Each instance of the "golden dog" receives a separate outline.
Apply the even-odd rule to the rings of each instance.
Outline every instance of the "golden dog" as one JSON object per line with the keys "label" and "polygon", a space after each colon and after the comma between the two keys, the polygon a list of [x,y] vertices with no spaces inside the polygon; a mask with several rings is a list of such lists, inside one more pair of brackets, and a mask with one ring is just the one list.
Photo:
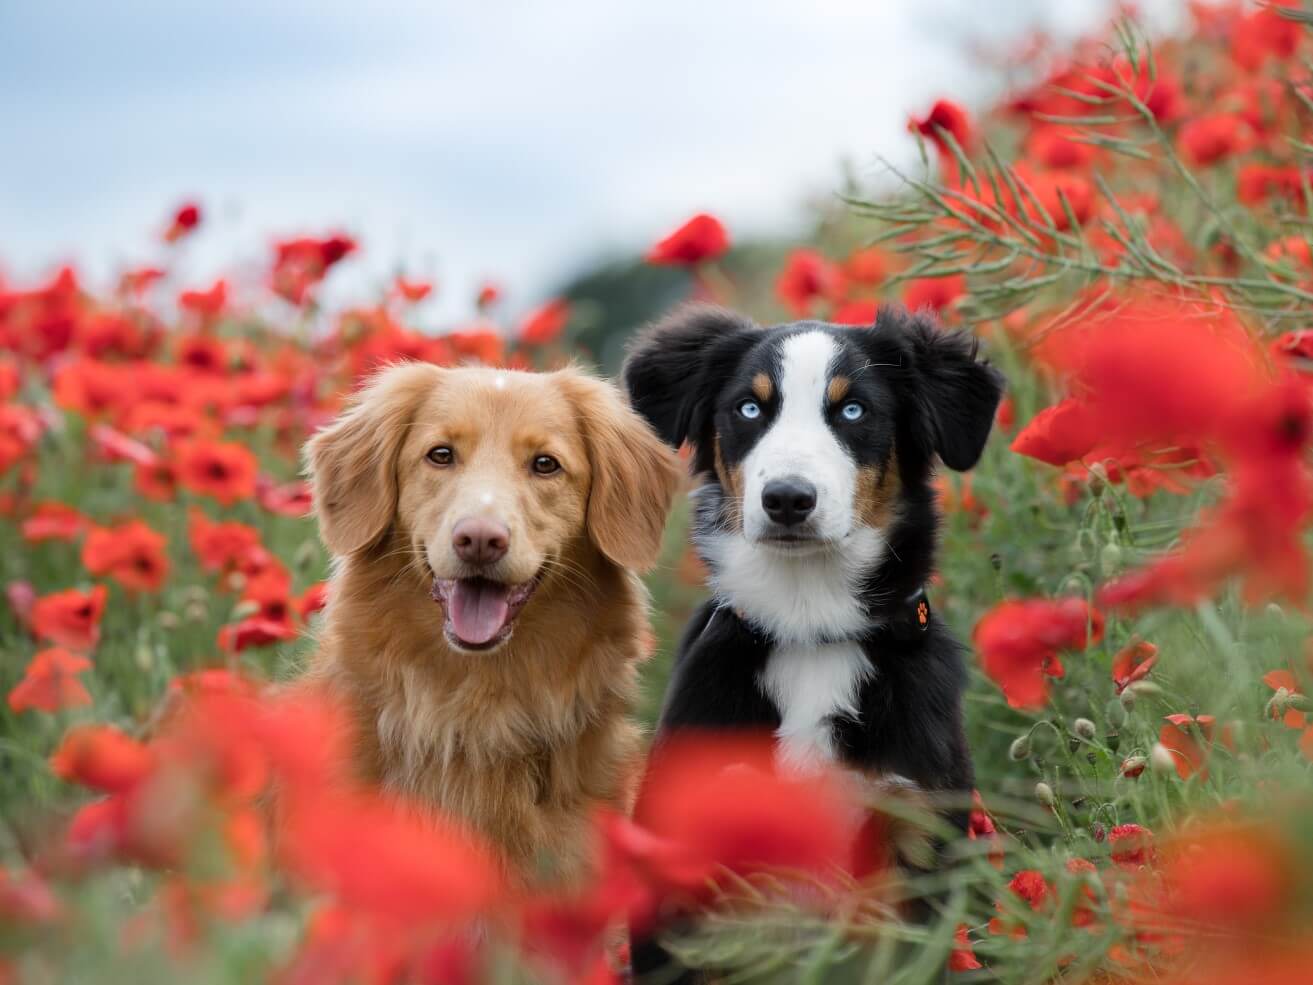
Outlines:
{"label": "golden dog", "polygon": [[582,874],[587,859],[587,816],[598,804],[626,810],[641,764],[640,733],[627,717],[636,696],[638,664],[650,641],[646,593],[635,572],[648,570],[658,559],[665,519],[682,473],[674,455],[609,385],[572,369],[545,374],[405,363],[379,373],[335,422],[310,440],[306,454],[322,538],[336,559],[322,635],[306,678],[346,702],[358,733],[357,765],[362,779],[455,816],[492,841],[512,878],[526,884],[568,881]]}

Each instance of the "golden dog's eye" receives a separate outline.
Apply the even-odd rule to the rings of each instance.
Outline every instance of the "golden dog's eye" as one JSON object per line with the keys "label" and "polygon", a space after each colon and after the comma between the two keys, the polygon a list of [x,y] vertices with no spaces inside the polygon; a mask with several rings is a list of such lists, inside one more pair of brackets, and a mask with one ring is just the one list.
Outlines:
{"label": "golden dog's eye", "polygon": [[539,475],[550,475],[560,470],[561,466],[555,458],[547,455],[539,455],[533,461],[533,471]]}
{"label": "golden dog's eye", "polygon": [[451,465],[454,460],[454,452],[449,446],[437,446],[428,451],[426,457],[429,462],[437,466],[443,467]]}

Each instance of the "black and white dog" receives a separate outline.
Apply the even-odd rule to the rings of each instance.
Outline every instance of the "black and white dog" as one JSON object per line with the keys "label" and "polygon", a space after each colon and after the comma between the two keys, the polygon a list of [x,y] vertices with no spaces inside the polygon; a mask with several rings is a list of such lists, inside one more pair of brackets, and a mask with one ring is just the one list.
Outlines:
{"label": "black and white dog", "polygon": [[[808,321],[763,328],[722,309],[692,306],[640,335],[622,373],[633,406],[675,447],[688,442],[701,484],[694,494],[693,542],[709,570],[713,596],[695,615],[679,645],[656,740],[683,728],[773,730],[780,759],[800,767],[820,761],[931,792],[968,796],[974,781],[960,707],[965,671],[961,646],[930,610],[923,588],[933,569],[938,520],[931,481],[937,460],[957,471],[971,468],[981,456],[1003,389],[1002,375],[979,359],[973,336],[943,330],[931,316],[883,306],[872,328],[855,328]],[[966,806],[953,819],[965,827]]]}

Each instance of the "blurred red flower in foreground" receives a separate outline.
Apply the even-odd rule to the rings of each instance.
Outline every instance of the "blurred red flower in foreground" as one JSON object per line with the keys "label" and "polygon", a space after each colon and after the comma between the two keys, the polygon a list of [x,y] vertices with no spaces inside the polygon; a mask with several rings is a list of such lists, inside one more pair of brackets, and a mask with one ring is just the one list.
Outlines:
{"label": "blurred red flower in foreground", "polygon": [[153,765],[153,756],[148,747],[113,727],[102,725],[90,725],[70,729],[51,758],[51,768],[56,775],[67,782],[79,784],[104,793],[121,793],[133,787],[149,773]]}
{"label": "blurred red flower in foreground", "polygon": [[10,707],[15,713],[33,709],[51,713],[68,708],[88,706],[92,703],[92,697],[76,675],[91,669],[92,664],[88,659],[60,648],[53,648],[36,653],[27,667],[23,678],[11,691],[8,698]]}
{"label": "blurred red flower in foreground", "polygon": [[1010,705],[1021,708],[1037,708],[1043,704],[1047,695],[1045,676],[1062,677],[1065,672],[1057,657],[1060,649],[1083,649],[1100,639],[1103,631],[1103,616],[1081,599],[1067,598],[1056,600],[1033,599],[1005,601],[995,606],[977,622],[973,637],[984,670],[1001,688]]}
{"label": "blurred red flower in foreground", "polygon": [[82,562],[91,575],[111,577],[126,589],[137,591],[158,591],[169,573],[169,561],[165,549],[166,539],[138,519],[110,528],[94,528],[88,534],[82,550]]}
{"label": "blurred red flower in foreground", "polygon": [[29,517],[23,521],[21,529],[24,539],[30,543],[37,543],[47,541],[73,541],[89,528],[90,520],[75,509],[61,502],[45,501],[37,504]]}
{"label": "blurred red flower in foreground", "polygon": [[33,603],[29,618],[33,633],[40,639],[48,640],[56,645],[79,651],[91,651],[99,640],[99,625],[107,599],[107,589],[103,586],[97,586],[89,591],[71,589],[40,597]]}
{"label": "blurred red flower in foreground", "polygon": [[648,263],[691,267],[719,258],[729,247],[728,235],[722,223],[712,215],[702,213],[694,216],[651,248],[645,257]]}
{"label": "blurred red flower in foreground", "polygon": [[942,315],[944,311],[966,294],[966,279],[964,275],[952,275],[943,277],[924,277],[909,281],[904,288],[903,302],[908,309],[913,311],[928,309]]}

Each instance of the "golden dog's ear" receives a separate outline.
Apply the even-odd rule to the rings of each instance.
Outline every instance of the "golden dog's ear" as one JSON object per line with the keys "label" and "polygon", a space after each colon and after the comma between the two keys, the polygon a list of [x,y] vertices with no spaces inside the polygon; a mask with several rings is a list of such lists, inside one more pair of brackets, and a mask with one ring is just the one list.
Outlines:
{"label": "golden dog's ear", "polygon": [[565,388],[574,406],[588,450],[592,477],[586,520],[590,538],[600,551],[618,566],[642,572],[651,569],[659,558],[665,524],[674,495],[683,480],[683,469],[676,455],[651,429],[610,384],[573,371],[563,373]]}
{"label": "golden dog's ear", "polygon": [[430,364],[414,363],[392,366],[379,372],[352,399],[350,405],[331,425],[315,434],[306,445],[305,457],[322,539],[332,553],[343,557],[373,545],[385,533],[395,516],[398,491],[397,456],[419,402],[438,385],[442,370]]}

